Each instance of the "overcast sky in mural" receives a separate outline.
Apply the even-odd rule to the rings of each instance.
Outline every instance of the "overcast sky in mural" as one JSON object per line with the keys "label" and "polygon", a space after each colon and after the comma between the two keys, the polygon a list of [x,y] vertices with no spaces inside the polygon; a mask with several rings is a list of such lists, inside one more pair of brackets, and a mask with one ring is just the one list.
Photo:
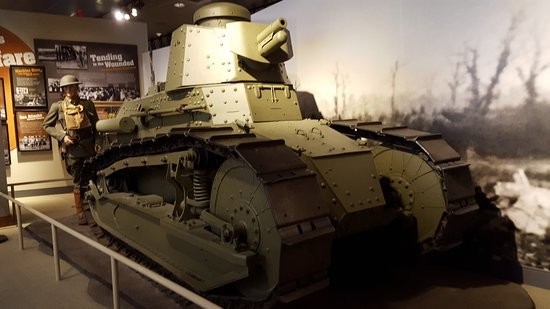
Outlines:
{"label": "overcast sky in mural", "polygon": [[[534,58],[535,40],[540,44],[542,66],[550,61],[550,21],[550,1],[540,0],[353,0],[334,1],[330,0],[286,0],[253,15],[253,21],[268,22],[277,17],[286,17],[291,32],[294,51],[294,57],[287,65],[290,76],[300,89],[313,92],[323,109],[327,109],[335,93],[334,74],[338,68],[341,77],[345,78],[346,93],[358,104],[362,103],[361,97],[378,97],[380,101],[387,100],[391,92],[391,70],[397,60],[399,64],[396,89],[399,95],[416,95],[430,91],[443,100],[449,97],[448,83],[451,79],[455,63],[460,60],[466,47],[478,49],[479,55],[478,64],[482,83],[486,84],[494,71],[501,48],[501,43],[514,16],[521,16],[517,34],[512,43],[510,63],[503,74],[499,89],[501,106],[521,101],[523,89],[517,71],[518,67],[527,72]],[[541,74],[538,84],[542,93],[550,98],[550,69]],[[465,99],[467,94],[465,82],[461,93]]]}

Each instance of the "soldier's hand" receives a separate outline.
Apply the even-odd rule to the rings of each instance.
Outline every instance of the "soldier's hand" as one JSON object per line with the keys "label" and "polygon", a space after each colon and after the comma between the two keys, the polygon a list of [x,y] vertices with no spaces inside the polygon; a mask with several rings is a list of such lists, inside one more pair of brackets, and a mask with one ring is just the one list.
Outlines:
{"label": "soldier's hand", "polygon": [[63,139],[63,143],[67,145],[71,145],[75,143],[74,142],[72,138],[71,138],[67,135],[65,135]]}

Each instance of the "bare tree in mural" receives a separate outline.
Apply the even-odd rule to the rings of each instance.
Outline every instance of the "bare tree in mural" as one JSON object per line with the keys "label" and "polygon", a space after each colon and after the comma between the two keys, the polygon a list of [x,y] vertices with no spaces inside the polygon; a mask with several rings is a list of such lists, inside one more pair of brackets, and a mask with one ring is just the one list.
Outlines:
{"label": "bare tree in mural", "polygon": [[524,101],[526,105],[530,106],[538,102],[539,97],[539,93],[537,89],[537,79],[541,73],[547,69],[550,64],[546,63],[542,65],[540,63],[541,53],[539,40],[535,38],[535,49],[533,59],[527,76],[519,66],[517,70],[518,75],[522,82],[525,89],[527,93],[527,96]]}
{"label": "bare tree in mural", "polygon": [[483,116],[487,114],[491,105],[498,96],[496,88],[498,85],[502,74],[508,65],[511,52],[511,44],[515,36],[519,21],[519,17],[515,15],[512,19],[502,43],[502,48],[500,53],[495,71],[491,77],[489,83],[486,87],[484,95],[480,90],[481,86],[477,64],[479,56],[477,48],[470,48],[467,53],[464,65],[467,73],[470,78],[470,85],[469,90],[471,95],[467,112]]}
{"label": "bare tree in mural", "polygon": [[395,122],[397,117],[395,106],[396,86],[396,82],[397,76],[399,69],[399,61],[395,61],[394,65],[391,70],[391,86],[390,107],[390,118],[391,122]]}
{"label": "bare tree in mural", "polygon": [[336,67],[336,71],[333,74],[335,89],[335,94],[333,99],[334,109],[334,118],[336,119],[340,119],[339,108],[339,98],[340,78],[339,67],[337,63]]}
{"label": "bare tree in mural", "polygon": [[465,81],[464,78],[464,61],[466,61],[462,59],[457,61],[454,65],[454,69],[453,74],[451,78],[451,81],[447,82],[447,86],[448,86],[451,93],[450,96],[450,100],[451,106],[455,106],[456,104],[457,98],[457,94],[459,87],[463,85]]}
{"label": "bare tree in mural", "polygon": [[342,119],[343,114],[346,110],[346,101],[347,95],[346,91],[347,75],[342,75],[339,68],[338,64],[336,64],[336,70],[332,73],[334,80],[335,90],[335,94],[333,98],[334,110],[334,119]]}

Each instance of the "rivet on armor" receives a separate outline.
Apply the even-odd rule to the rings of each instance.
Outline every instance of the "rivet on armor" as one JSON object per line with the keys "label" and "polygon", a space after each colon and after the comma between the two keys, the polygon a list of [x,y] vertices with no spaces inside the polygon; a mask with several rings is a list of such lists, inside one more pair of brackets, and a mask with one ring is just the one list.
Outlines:
{"label": "rivet on armor", "polygon": [[221,92],[224,93],[225,93],[225,89],[221,89]]}
{"label": "rivet on armor", "polygon": [[336,198],[332,198],[331,201],[333,204],[336,204],[337,201]]}
{"label": "rivet on armor", "polygon": [[355,206],[354,203],[350,203],[350,207],[354,208],[353,207]]}
{"label": "rivet on armor", "polygon": [[189,73],[185,73],[185,76],[189,76]]}
{"label": "rivet on armor", "polygon": [[332,186],[337,187],[337,183],[335,181],[334,183],[333,181]]}
{"label": "rivet on armor", "polygon": [[235,91],[237,91],[237,88],[232,89]]}
{"label": "rivet on armor", "polygon": [[188,47],[191,47],[191,44],[188,44]]}
{"label": "rivet on armor", "polygon": [[374,179],[376,179],[376,175],[372,174],[371,173],[371,177]]}
{"label": "rivet on armor", "polygon": [[325,188],[326,186],[327,185],[323,182],[321,182],[320,186],[322,187],[320,188]]}
{"label": "rivet on armor", "polygon": [[375,191],[373,187],[371,187],[373,186],[369,187],[369,190],[373,192]]}
{"label": "rivet on armor", "polygon": [[347,190],[346,189],[345,194],[349,196],[351,194],[349,190]]}
{"label": "rivet on armor", "polygon": [[218,115],[215,113],[213,113],[212,116],[215,117]]}
{"label": "rivet on armor", "polygon": [[206,69],[210,69],[210,67],[211,66],[207,65]]}

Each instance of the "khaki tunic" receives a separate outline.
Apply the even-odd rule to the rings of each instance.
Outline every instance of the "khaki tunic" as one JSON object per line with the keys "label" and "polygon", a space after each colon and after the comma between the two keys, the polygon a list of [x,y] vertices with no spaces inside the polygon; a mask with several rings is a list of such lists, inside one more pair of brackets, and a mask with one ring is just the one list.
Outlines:
{"label": "khaki tunic", "polygon": [[[89,133],[82,135],[78,142],[72,145],[67,145],[67,156],[74,158],[87,158],[95,155],[95,143],[97,132],[95,126],[98,120],[98,116],[93,101],[78,99],[70,103],[82,105],[91,124],[91,132],[85,129],[80,129],[84,132]],[[72,136],[75,134],[78,136],[77,131],[70,132],[66,129],[65,116],[62,107],[63,101],[59,101],[52,104],[49,111],[44,120],[43,127],[47,132],[48,134],[62,143],[64,136],[68,134]],[[61,126],[56,126],[58,124]]]}
{"label": "khaki tunic", "polygon": [[96,125],[98,118],[97,112],[92,101],[79,99],[71,102],[71,104],[78,104],[82,105],[92,127],[83,129],[68,131],[66,126],[65,117],[62,106],[63,101],[59,101],[52,104],[49,111],[44,120],[43,127],[49,135],[58,140],[61,146],[64,136],[68,135],[77,139],[73,145],[66,145],[66,153],[64,157],[66,169],[69,174],[73,176],[74,189],[78,189],[86,184],[81,184],[81,171],[85,160],[96,154],[95,148],[97,132]]}

